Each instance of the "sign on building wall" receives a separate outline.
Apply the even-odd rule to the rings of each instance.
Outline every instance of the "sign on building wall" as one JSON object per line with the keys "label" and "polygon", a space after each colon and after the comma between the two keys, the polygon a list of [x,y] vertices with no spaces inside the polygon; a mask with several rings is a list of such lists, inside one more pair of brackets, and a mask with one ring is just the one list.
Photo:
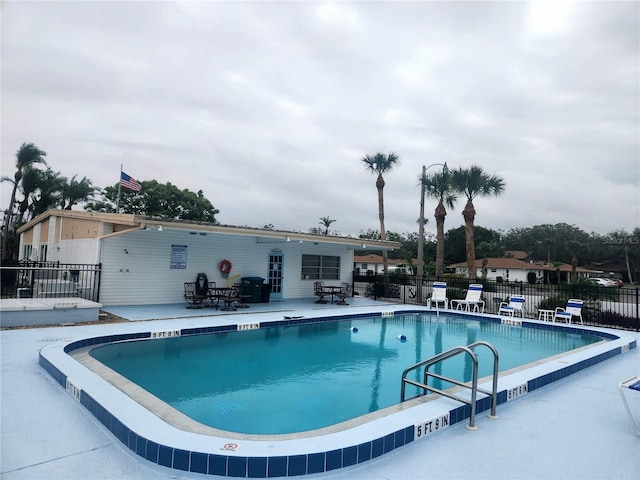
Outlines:
{"label": "sign on building wall", "polygon": [[171,245],[171,252],[170,269],[186,269],[187,263],[187,245]]}

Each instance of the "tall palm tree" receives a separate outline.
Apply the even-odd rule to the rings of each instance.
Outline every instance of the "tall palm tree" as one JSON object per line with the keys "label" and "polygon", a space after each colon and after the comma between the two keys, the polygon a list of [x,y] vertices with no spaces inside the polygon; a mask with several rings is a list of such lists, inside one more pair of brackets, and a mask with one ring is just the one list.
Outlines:
{"label": "tall palm tree", "polygon": [[81,202],[85,202],[94,197],[97,191],[97,188],[93,186],[91,181],[85,176],[79,181],[76,179],[78,175],[74,175],[70,180],[63,185],[62,194],[61,207],[62,209],[71,210],[73,206]]}
{"label": "tall palm tree", "polygon": [[15,210],[15,199],[17,190],[23,175],[23,169],[37,163],[41,163],[46,164],[46,160],[42,157],[46,156],[46,152],[40,150],[32,143],[23,143],[22,145],[16,153],[16,168],[17,170],[14,175],[14,180],[15,180],[12,191],[11,199],[9,205],[9,217],[12,216]]}
{"label": "tall palm tree", "polygon": [[467,263],[470,281],[475,281],[477,276],[475,262],[474,223],[476,212],[473,202],[476,197],[498,196],[503,193],[505,186],[504,180],[500,176],[487,174],[481,167],[474,165],[469,168],[458,168],[452,172],[452,181],[457,191],[465,195],[467,201],[462,213],[465,223],[465,231]]}
{"label": "tall palm tree", "polygon": [[327,236],[328,234],[330,225],[337,221],[334,219],[332,219],[328,216],[324,216],[326,217],[321,217],[320,220],[319,224],[323,225],[325,229],[324,231],[324,235]]}
{"label": "tall palm tree", "polygon": [[38,163],[46,164],[44,157],[47,153],[37,148],[33,143],[23,143],[16,153],[16,163],[15,165],[17,170],[14,175],[14,182],[10,201],[7,213],[4,220],[3,232],[2,259],[7,258],[8,246],[8,240],[9,232],[14,222],[13,218],[16,211],[16,193],[23,175],[23,169],[28,166]]}
{"label": "tall palm tree", "polygon": [[437,232],[436,237],[437,244],[436,251],[436,277],[442,277],[444,272],[444,243],[445,235],[444,228],[445,218],[447,214],[445,205],[451,209],[453,209],[457,200],[456,192],[451,181],[451,175],[448,169],[443,169],[441,172],[430,175],[423,174],[420,180],[425,189],[425,194],[438,200],[438,204],[434,212]]}
{"label": "tall palm tree", "polygon": [[[365,168],[372,173],[377,175],[376,186],[378,193],[378,206],[380,226],[380,235],[382,241],[386,241],[386,234],[384,220],[384,202],[383,191],[385,184],[383,174],[388,172],[399,163],[399,156],[395,153],[391,152],[387,155],[379,152],[374,155],[367,155],[360,160],[365,164]],[[385,278],[385,296],[387,292],[388,264],[388,255],[386,250],[383,250],[383,266]]]}

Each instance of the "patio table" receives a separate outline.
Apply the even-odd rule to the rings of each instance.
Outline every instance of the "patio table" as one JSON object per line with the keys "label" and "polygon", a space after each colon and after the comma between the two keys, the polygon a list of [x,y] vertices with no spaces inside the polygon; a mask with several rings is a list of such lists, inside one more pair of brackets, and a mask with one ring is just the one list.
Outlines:
{"label": "patio table", "polygon": [[538,309],[538,320],[547,321],[553,321],[555,310]]}
{"label": "patio table", "polygon": [[325,285],[324,290],[327,294],[331,296],[331,303],[334,303],[334,296],[341,291],[342,287],[341,286],[337,286]]}

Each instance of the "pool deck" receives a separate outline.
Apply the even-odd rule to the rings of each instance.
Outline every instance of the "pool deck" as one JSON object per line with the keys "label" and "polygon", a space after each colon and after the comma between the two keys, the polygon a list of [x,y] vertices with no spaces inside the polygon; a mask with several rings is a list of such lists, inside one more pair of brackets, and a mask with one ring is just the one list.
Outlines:
{"label": "pool deck", "polygon": [[[640,479],[640,438],[634,434],[618,392],[617,383],[640,373],[640,349],[636,348],[498,407],[498,421],[481,414],[477,418],[478,431],[467,431],[463,422],[424,440],[417,441],[367,462],[343,469],[309,476],[303,478],[359,480],[448,479]],[[213,315],[212,322],[235,322],[226,315],[259,315],[260,320],[312,314],[355,313],[379,310],[382,303],[353,298],[350,306],[316,305],[309,299],[252,305],[236,312],[222,312],[210,309],[189,310],[182,305],[169,305],[105,307],[104,310],[129,320],[125,323],[7,330],[0,331],[1,362],[0,393],[0,478],[5,479],[128,479],[223,478],[177,471],[157,466],[141,459],[127,449],[38,365],[38,351],[51,343],[126,331],[137,331],[143,328],[172,329],[189,322],[185,317]],[[640,419],[640,399],[636,396],[630,404],[636,418]],[[640,340],[640,333],[624,332]]]}

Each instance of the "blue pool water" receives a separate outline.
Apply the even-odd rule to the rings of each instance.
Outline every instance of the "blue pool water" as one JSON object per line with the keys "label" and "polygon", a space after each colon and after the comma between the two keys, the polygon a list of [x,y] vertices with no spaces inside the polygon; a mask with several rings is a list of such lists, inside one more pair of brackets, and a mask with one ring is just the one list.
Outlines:
{"label": "blue pool water", "polygon": [[[500,356],[500,370],[503,371],[600,341],[598,337],[565,332],[504,325],[492,322],[468,321],[459,317],[407,314],[393,317],[334,321],[224,333],[116,343],[93,348],[90,355],[198,422],[223,430],[251,434],[278,434],[305,431],[333,425],[398,403],[400,399],[401,374],[406,367],[453,347],[484,340],[495,346]],[[467,357],[461,356],[445,361],[437,372],[464,381],[471,380],[471,364]],[[493,360],[488,349],[477,349],[481,377],[492,374]],[[407,396],[418,394],[407,389]]]}

